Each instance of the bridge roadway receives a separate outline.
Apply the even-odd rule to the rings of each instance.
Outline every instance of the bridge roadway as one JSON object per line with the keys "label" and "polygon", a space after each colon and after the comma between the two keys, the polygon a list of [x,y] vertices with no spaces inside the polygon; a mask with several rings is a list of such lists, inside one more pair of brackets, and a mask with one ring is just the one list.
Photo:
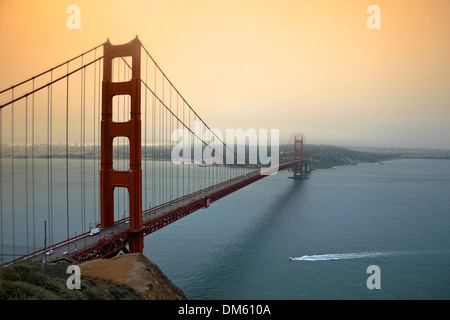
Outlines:
{"label": "bridge roadway", "polygon": [[[267,176],[267,174],[262,175],[259,167],[251,172],[214,185],[200,190],[167,203],[148,209],[143,212],[143,228],[140,230],[145,236],[193,212],[202,208],[206,208],[213,202],[225,196]],[[35,261],[44,261],[47,256],[47,261],[56,260],[63,258],[69,258],[79,261],[83,261],[115,255],[121,250],[125,250],[129,240],[129,220],[126,218],[115,222],[114,226],[103,228],[96,235],[89,235],[89,232],[80,235],[47,248],[47,255],[43,249],[20,259],[29,258]],[[299,160],[292,160],[280,164],[278,168],[273,169],[271,173],[275,173],[293,166]]]}

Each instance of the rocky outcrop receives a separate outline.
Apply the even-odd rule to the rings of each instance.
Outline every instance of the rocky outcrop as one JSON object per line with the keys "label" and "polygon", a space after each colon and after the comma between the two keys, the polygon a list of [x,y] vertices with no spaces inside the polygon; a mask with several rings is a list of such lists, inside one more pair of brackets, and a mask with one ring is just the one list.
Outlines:
{"label": "rocky outcrop", "polygon": [[120,283],[129,286],[138,292],[142,299],[151,300],[184,300],[186,298],[182,290],[175,286],[159,268],[158,266],[153,263],[141,254],[125,254],[109,259],[102,259],[90,261],[80,264],[82,278],[86,277],[94,279],[104,279],[109,280],[115,283]]}

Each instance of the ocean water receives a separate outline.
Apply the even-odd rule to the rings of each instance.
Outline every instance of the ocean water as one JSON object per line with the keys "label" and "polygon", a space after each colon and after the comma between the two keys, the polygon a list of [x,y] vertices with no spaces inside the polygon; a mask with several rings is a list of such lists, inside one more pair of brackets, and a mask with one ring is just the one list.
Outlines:
{"label": "ocean water", "polygon": [[[308,299],[450,299],[450,160],[397,160],[382,163],[362,164],[313,171],[307,180],[295,181],[288,178],[290,172],[284,171],[261,180],[212,204],[210,208],[201,210],[145,238],[144,254],[161,268],[164,273],[192,299],[262,299],[285,300]],[[368,289],[367,282],[372,273],[367,267],[378,266],[377,280],[381,289]]]}
{"label": "ocean water", "polygon": [[[450,299],[450,160],[397,160],[382,163],[362,164],[313,171],[307,180],[296,181],[288,178],[292,173],[283,171],[252,184],[146,237],[144,241],[144,254],[159,267],[191,299],[229,300],[250,299],[296,300],[301,299]],[[11,254],[22,254],[44,247],[44,220],[52,220],[52,228],[47,231],[48,245],[87,231],[99,219],[98,182],[97,167],[92,160],[86,160],[85,190],[80,189],[80,160],[69,160],[69,181],[66,180],[65,159],[55,159],[52,163],[52,195],[48,195],[48,161],[41,159],[35,159],[34,188],[31,187],[30,162],[16,159],[13,172],[10,160],[3,158],[0,245],[2,260],[11,259]],[[164,201],[164,195],[151,189],[167,178],[161,175],[151,180],[153,172],[168,166],[165,162],[152,164],[147,171],[146,202]],[[127,199],[118,194],[115,205],[116,219],[126,215]],[[368,269],[372,265],[378,266],[379,289],[368,289],[367,282],[372,275]],[[173,182],[173,190],[178,190],[181,184]],[[68,186],[70,197],[68,206],[66,199]],[[194,172],[192,176],[202,176],[200,172]],[[28,180],[28,190],[23,186]],[[68,219],[71,227],[66,227]]]}

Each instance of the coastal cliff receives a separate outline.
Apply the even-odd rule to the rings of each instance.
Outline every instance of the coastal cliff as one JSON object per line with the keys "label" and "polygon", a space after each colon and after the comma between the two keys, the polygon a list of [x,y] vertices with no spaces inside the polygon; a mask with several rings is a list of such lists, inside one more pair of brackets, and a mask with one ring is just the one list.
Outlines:
{"label": "coastal cliff", "polygon": [[147,300],[185,300],[186,298],[182,290],[175,286],[159,268],[156,264],[153,263],[141,254],[130,254],[121,255],[110,259],[100,259],[86,262],[79,265],[81,270],[81,275],[93,279],[102,279],[111,281],[117,283],[123,284],[132,288],[137,292],[140,298]]}
{"label": "coastal cliff", "polygon": [[80,289],[69,289],[66,284],[68,277],[67,268],[69,264],[65,263],[50,263],[46,265],[39,264],[26,260],[14,263],[0,269],[0,300],[138,300],[187,300],[182,290],[175,286],[161,271],[157,266],[141,254],[127,254],[108,259],[100,259],[79,264],[81,275],[81,282]]}

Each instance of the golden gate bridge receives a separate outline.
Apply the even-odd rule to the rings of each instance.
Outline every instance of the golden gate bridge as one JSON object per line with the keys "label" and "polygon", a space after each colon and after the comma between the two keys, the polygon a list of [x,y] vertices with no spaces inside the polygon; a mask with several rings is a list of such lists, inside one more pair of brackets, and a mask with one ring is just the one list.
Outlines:
{"label": "golden gate bridge", "polygon": [[[302,179],[311,169],[311,162],[303,156],[304,145],[302,136],[294,136],[291,156],[283,158],[272,172],[259,162],[252,162],[225,143],[198,114],[175,87],[137,37],[126,44],[113,45],[108,41],[33,77],[0,91],[0,265],[23,259],[42,261],[66,258],[82,261],[113,256],[121,252],[143,252],[144,237],[226,196],[279,170],[292,169],[294,179]],[[182,139],[195,150],[198,146],[202,152],[214,141],[214,158],[225,160],[219,163],[210,163],[189,161],[177,166],[171,160],[171,153],[176,142],[172,138],[172,132],[182,129]],[[213,133],[208,141],[195,128],[199,125]],[[231,156],[233,162],[224,161]]]}

